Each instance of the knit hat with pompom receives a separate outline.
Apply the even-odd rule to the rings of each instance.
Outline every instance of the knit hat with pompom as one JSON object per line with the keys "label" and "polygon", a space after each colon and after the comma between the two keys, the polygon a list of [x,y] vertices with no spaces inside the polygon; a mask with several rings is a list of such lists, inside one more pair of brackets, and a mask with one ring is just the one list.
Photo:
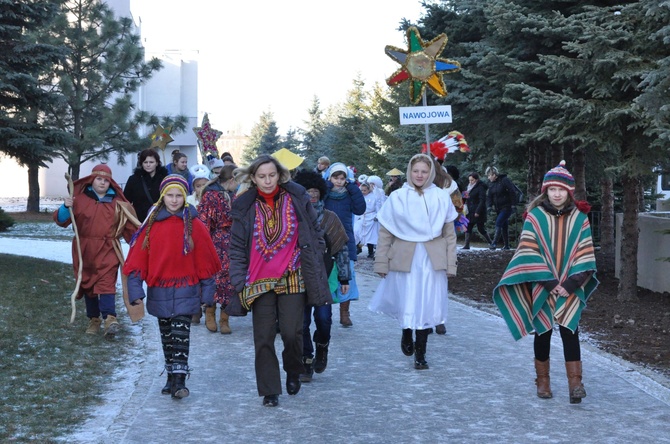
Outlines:
{"label": "knit hat with pompom", "polygon": [[572,175],[565,167],[566,162],[562,160],[559,165],[547,172],[544,177],[542,185],[541,192],[544,193],[548,187],[555,186],[561,187],[567,190],[572,195],[575,189],[575,181]]}

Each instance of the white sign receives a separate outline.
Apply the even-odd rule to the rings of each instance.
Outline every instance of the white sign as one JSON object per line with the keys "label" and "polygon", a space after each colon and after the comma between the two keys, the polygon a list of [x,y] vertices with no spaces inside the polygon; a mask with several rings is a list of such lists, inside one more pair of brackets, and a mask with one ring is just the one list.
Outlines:
{"label": "white sign", "polygon": [[451,105],[444,105],[442,106],[408,107],[399,107],[400,124],[403,125],[419,124],[442,123],[452,123]]}

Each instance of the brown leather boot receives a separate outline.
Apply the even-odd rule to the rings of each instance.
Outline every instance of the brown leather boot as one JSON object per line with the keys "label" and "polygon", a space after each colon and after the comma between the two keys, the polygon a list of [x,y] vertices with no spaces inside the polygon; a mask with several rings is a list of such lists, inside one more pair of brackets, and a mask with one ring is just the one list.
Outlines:
{"label": "brown leather boot", "polygon": [[537,377],[535,381],[537,388],[537,397],[545,399],[552,398],[552,394],[550,386],[550,362],[551,361],[547,360],[543,362],[535,359],[535,368]]}
{"label": "brown leather boot", "polygon": [[232,331],[229,325],[229,315],[225,312],[223,308],[221,308],[220,313],[219,327],[221,335],[222,334],[230,334],[233,332]]}
{"label": "brown leather boot", "polygon": [[349,308],[350,304],[350,300],[345,302],[341,302],[340,305],[340,324],[345,327],[351,327],[353,324],[350,318]]}
{"label": "brown leather boot", "polygon": [[120,325],[118,322],[116,316],[108,315],[104,321],[104,328],[105,326],[104,336],[107,338],[111,338],[115,336],[120,330]]}
{"label": "brown leather boot", "polygon": [[572,404],[581,403],[582,398],[586,397],[586,392],[583,384],[582,383],[582,361],[571,361],[565,363],[566,371],[568,379],[570,402]]}
{"label": "brown leather boot", "polygon": [[102,321],[100,317],[95,317],[97,318],[90,318],[89,323],[89,324],[86,330],[86,334],[94,335],[98,333],[100,330],[101,325]]}
{"label": "brown leather boot", "polygon": [[210,307],[206,307],[205,314],[205,324],[207,329],[212,332],[216,332],[217,330],[216,317],[216,308],[217,307],[214,306]]}

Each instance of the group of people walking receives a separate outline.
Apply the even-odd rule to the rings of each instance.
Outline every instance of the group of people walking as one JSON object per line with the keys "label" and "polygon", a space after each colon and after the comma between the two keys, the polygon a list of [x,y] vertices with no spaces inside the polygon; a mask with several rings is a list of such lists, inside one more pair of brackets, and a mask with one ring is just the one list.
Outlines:
{"label": "group of people walking", "polygon": [[[208,330],[217,331],[215,319],[217,304],[220,308],[219,331],[230,334],[229,316],[252,315],[257,388],[264,406],[277,407],[283,386],[274,339],[279,332],[284,346],[282,356],[286,393],[296,395],[304,382],[327,369],[334,302],[339,304],[341,326],[351,327],[350,302],[359,298],[355,277],[356,241],[361,229],[354,220],[377,223],[375,248],[367,252],[374,258],[374,270],[382,279],[368,305],[371,311],[387,314],[399,322],[401,353],[413,357],[415,369],[427,369],[427,343],[429,334],[447,321],[449,280],[457,275],[456,226],[459,202],[449,179],[444,183],[442,166],[428,155],[418,154],[409,159],[405,183],[382,199],[381,181],[371,177],[356,185],[345,164],[337,163],[311,171],[292,173],[273,156],[261,155],[246,167],[224,166],[213,179],[196,187],[200,174],[167,174],[154,150],[141,151],[137,169],[122,192],[106,165],[97,165],[91,174],[75,183],[75,191],[53,215],[58,224],[65,227],[76,220],[82,247],[73,242],[73,258],[80,247],[83,259],[74,261],[75,274],[84,271],[80,294],[86,301],[89,334],[98,334],[103,320],[105,335],[112,336],[119,330],[114,303],[118,266],[127,280],[126,306],[136,313],[145,300],[148,313],[157,317],[167,376],[162,392],[178,399],[190,395],[186,386],[191,324],[198,321],[204,305]],[[572,402],[579,402],[586,394],[581,379],[578,327],[581,310],[597,284],[587,205],[574,199],[574,180],[563,164],[546,174],[540,196],[531,202],[518,248],[493,296],[515,339],[534,333],[538,397],[552,397],[548,379],[551,326],[558,322],[564,346]],[[473,216],[480,214],[484,197],[477,173],[471,173],[466,194]],[[115,245],[121,236],[131,243],[125,263]],[[366,221],[368,211],[375,215]],[[311,336],[312,319],[316,328]]]}

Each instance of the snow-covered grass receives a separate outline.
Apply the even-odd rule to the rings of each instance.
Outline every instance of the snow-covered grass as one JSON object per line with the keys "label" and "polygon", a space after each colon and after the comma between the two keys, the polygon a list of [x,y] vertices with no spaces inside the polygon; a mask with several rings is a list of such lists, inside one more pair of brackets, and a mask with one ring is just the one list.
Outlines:
{"label": "snow-covered grass", "polygon": [[[89,320],[85,317],[83,301],[77,301],[77,315],[74,323],[70,324],[70,296],[75,284],[71,264],[0,253],[0,278],[4,284],[0,298],[0,442],[52,442],[70,432],[87,418],[91,411],[104,402],[103,395],[111,388],[107,385],[114,382],[118,369],[130,360],[131,346],[137,333],[134,328],[125,328],[112,340],[105,340],[101,334],[93,336],[84,333]],[[29,240],[19,239],[20,244],[31,245]]]}

